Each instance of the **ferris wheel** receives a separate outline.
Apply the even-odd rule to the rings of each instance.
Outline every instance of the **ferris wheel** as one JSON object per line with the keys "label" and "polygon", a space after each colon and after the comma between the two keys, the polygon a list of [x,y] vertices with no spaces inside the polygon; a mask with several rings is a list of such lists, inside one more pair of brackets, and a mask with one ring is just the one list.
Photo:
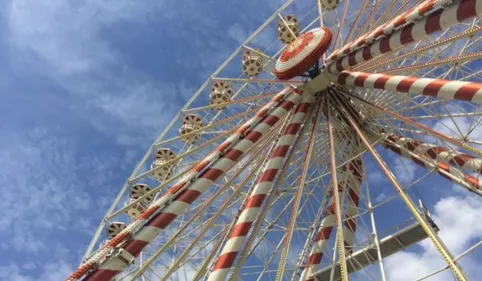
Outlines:
{"label": "ferris wheel", "polygon": [[[111,280],[292,280],[392,280],[385,265],[386,260],[421,243],[431,246],[442,265],[420,275],[417,280],[428,280],[443,275],[446,280],[470,280],[464,266],[464,258],[477,250],[481,241],[454,253],[439,234],[443,230],[431,214],[431,190],[446,188],[446,193],[453,192],[452,185],[478,200],[482,200],[482,124],[482,46],[481,42],[482,0],[297,0],[288,0],[238,48],[210,77],[179,112],[150,148],[121,189],[96,232],[79,267],[67,280]],[[415,164],[416,172],[407,172]]]}

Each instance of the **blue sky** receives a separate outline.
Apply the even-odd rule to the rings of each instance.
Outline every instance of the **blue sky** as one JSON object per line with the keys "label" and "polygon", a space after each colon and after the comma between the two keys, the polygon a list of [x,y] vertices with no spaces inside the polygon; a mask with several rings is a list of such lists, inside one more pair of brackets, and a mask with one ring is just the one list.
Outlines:
{"label": "blue sky", "polygon": [[61,280],[76,265],[92,234],[108,206],[135,164],[162,129],[194,91],[209,75],[239,44],[237,36],[246,34],[257,27],[278,5],[265,5],[261,10],[257,1],[183,1],[183,6],[171,1],[64,1],[47,1],[0,1],[0,93],[2,100],[0,104],[0,159],[2,166],[0,173],[2,208],[0,223],[0,279],[17,280]]}
{"label": "blue sky", "polygon": [[[5,0],[0,2],[0,139],[0,196],[2,200],[0,218],[0,279],[15,281],[44,280],[63,280],[77,264],[92,234],[113,198],[145,151],[178,110],[215,68],[255,29],[281,5],[279,1],[264,1],[262,6],[256,0],[204,1],[185,0],[181,6],[174,1],[139,1],[119,0],[61,1]],[[481,217],[479,201],[464,201],[475,217]],[[457,205],[455,201],[466,197],[463,193],[459,198],[443,201],[439,214],[443,214],[443,204]],[[412,261],[423,256],[423,252],[410,259],[404,259]],[[481,233],[478,229],[471,239]],[[440,220],[450,224],[450,220]]]}

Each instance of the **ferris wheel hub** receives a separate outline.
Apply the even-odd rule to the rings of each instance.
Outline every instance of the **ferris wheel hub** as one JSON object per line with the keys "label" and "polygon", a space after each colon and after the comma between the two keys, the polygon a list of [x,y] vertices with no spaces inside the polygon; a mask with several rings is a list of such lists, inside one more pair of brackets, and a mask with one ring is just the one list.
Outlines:
{"label": "ferris wheel hub", "polygon": [[313,66],[317,64],[320,57],[326,52],[332,41],[332,33],[327,27],[319,27],[311,30],[303,34],[287,45],[277,62],[274,68],[274,73],[279,80],[287,80],[297,76],[300,76]]}

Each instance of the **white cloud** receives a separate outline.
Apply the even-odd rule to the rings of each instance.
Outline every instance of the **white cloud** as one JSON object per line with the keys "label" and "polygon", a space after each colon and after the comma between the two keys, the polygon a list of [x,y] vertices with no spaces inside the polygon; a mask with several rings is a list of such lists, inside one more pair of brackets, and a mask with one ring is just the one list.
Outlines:
{"label": "white cloud", "polygon": [[[482,217],[482,203],[479,198],[471,197],[446,197],[437,202],[434,207],[433,218],[440,229],[439,235],[450,251],[456,255],[460,254],[469,247],[479,241],[482,237],[482,227],[475,222],[479,221]],[[446,265],[444,261],[429,239],[420,243],[422,251],[399,252],[386,260],[385,265],[389,279],[394,281],[403,280],[414,280],[430,273]],[[469,277],[475,278],[481,274],[482,272],[475,261],[470,255],[460,261]],[[450,280],[451,273],[446,271],[428,279],[432,281]]]}
{"label": "white cloud", "polygon": [[401,157],[397,157],[395,162],[395,166],[394,170],[396,178],[399,180],[402,185],[406,185],[410,183],[412,180],[416,170],[421,168],[411,160]]}
{"label": "white cloud", "polygon": [[4,280],[15,281],[31,281],[35,280],[38,281],[42,281],[63,280],[74,268],[62,261],[57,261],[55,264],[51,263],[46,264],[40,268],[40,274],[35,278],[25,273],[16,265],[0,266],[0,279]]}
{"label": "white cloud", "polygon": [[386,199],[387,197],[385,193],[380,193],[376,196],[375,201],[375,203],[378,203]]}
{"label": "white cloud", "polygon": [[232,38],[240,43],[240,44],[246,40],[249,35],[246,31],[245,29],[240,23],[236,22],[228,29],[228,33]]}
{"label": "white cloud", "polygon": [[[18,64],[21,60],[27,64],[29,71],[35,71],[53,80],[67,90],[66,93],[80,99],[89,105],[102,110],[125,125],[115,128],[105,123],[103,116],[89,116],[85,117],[100,131],[108,132],[112,135],[116,135],[119,143],[131,145],[138,144],[144,146],[152,139],[153,129],[157,129],[168,123],[175,113],[174,108],[167,105],[161,95],[176,96],[177,89],[152,79],[148,75],[125,64],[118,48],[105,38],[105,29],[122,24],[131,25],[135,23],[141,24],[148,19],[150,14],[158,10],[161,5],[156,2],[135,3],[127,0],[115,1],[105,1],[93,0],[82,3],[77,3],[54,0],[47,3],[25,0],[16,0],[11,3],[8,16],[8,40],[15,50],[14,61]],[[130,130],[133,128],[137,131],[138,136]]]}
{"label": "white cloud", "polygon": [[[457,118],[453,119],[449,118],[444,118],[437,121],[433,127],[433,130],[448,136],[453,137],[460,139],[467,137],[471,140],[478,140],[482,139],[482,130],[476,128],[480,127],[480,123],[476,125],[476,120],[469,117],[464,118]],[[428,136],[424,138],[426,141],[433,142],[434,138]],[[445,142],[443,146],[451,147],[453,148],[454,146],[450,144]],[[474,124],[477,127],[473,128]],[[450,109],[449,112],[453,112]]]}
{"label": "white cloud", "polygon": [[105,63],[111,62],[116,58],[111,48],[102,38],[99,31],[106,26],[123,21],[142,21],[146,19],[146,14],[159,8],[160,4],[144,4],[125,0],[115,1],[107,1],[93,0],[76,4],[60,0],[54,0],[46,2],[42,2],[27,0],[15,0],[10,3],[9,24],[11,40],[20,47],[29,48],[52,66],[52,71],[57,71],[63,74],[74,74],[95,68]]}

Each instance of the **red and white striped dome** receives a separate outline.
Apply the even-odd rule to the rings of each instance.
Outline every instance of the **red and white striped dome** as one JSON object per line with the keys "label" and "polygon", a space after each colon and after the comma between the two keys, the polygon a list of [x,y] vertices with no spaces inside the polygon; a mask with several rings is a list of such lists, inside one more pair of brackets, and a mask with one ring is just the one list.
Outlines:
{"label": "red and white striped dome", "polygon": [[332,34],[330,30],[324,27],[313,29],[301,35],[284,49],[274,68],[274,73],[279,80],[286,80],[302,74],[318,61],[317,60],[326,52],[332,41]]}

